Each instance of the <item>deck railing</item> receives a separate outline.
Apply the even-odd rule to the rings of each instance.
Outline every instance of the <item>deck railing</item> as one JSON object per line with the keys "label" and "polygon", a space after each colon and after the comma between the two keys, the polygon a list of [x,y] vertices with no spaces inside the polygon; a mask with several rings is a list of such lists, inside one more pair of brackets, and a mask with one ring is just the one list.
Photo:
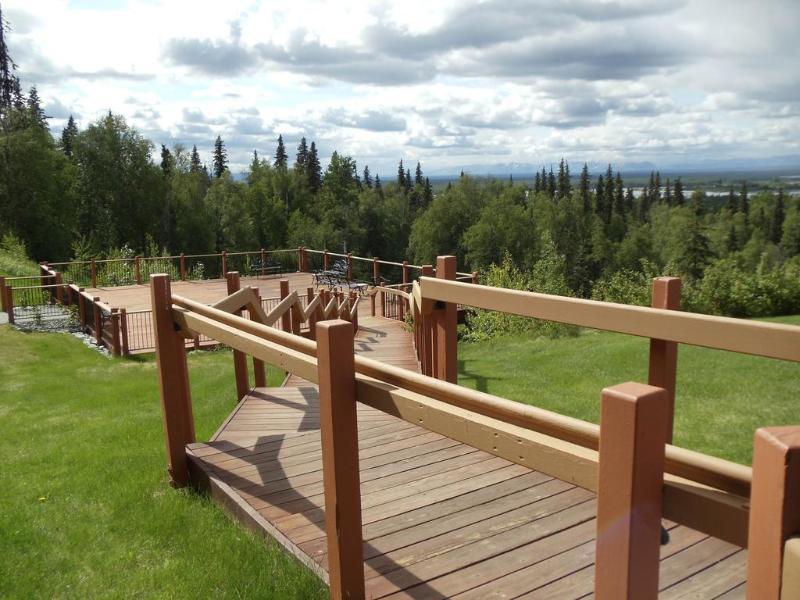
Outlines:
{"label": "deck railing", "polygon": [[[405,299],[416,321],[427,317],[438,335],[432,344],[433,376],[415,373],[355,355],[353,325],[337,320],[316,323],[317,342],[172,295],[168,277],[155,277],[151,285],[169,469],[174,485],[184,485],[191,479],[185,446],[195,441],[186,360],[181,336],[208,335],[245,354],[319,385],[326,521],[331,594],[336,598],[364,596],[358,448],[356,430],[356,401],[514,462],[582,487],[598,494],[595,591],[598,598],[656,598],[662,517],[748,548],[748,588],[752,598],[778,598],[784,578],[797,576],[789,538],[800,531],[800,511],[796,503],[800,489],[800,426],[757,430],[752,468],[670,445],[672,403],[667,388],[632,382],[603,389],[600,426],[462,387],[449,380],[455,356],[455,310],[461,304],[648,337],[662,344],[686,343],[800,362],[800,328],[683,313],[666,309],[634,307],[483,287],[453,281],[453,258],[444,256],[438,260],[439,279],[424,277],[408,293],[387,287],[385,293]],[[672,373],[675,352],[651,347],[651,377]],[[676,284],[658,283],[668,291]]]}

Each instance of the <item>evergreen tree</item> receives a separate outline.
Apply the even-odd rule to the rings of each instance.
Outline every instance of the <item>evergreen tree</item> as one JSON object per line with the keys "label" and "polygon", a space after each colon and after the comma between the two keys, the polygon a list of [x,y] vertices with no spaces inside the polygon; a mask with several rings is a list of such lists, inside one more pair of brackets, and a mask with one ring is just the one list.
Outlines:
{"label": "evergreen tree", "polygon": [[608,164],[605,180],[605,186],[604,195],[606,204],[607,216],[606,223],[610,222],[612,211],[613,213],[614,189],[614,177],[613,170],[610,164]]}
{"label": "evergreen tree", "polygon": [[550,198],[554,198],[556,191],[556,179],[551,165],[548,175],[547,184],[547,191]]}
{"label": "evergreen tree", "polygon": [[302,136],[297,148],[296,159],[293,167],[295,172],[299,175],[305,175],[308,158],[308,150],[306,138]]}
{"label": "evergreen tree", "polygon": [[218,135],[215,141],[214,147],[213,164],[213,173],[215,178],[220,178],[227,169],[228,160],[227,153],[222,140],[220,136]]}
{"label": "evergreen tree", "polygon": [[559,200],[569,197],[571,190],[571,184],[569,174],[569,167],[562,156],[559,165],[559,169],[556,192],[556,196]]}
{"label": "evergreen tree", "polygon": [[614,184],[614,197],[613,212],[624,218],[626,211],[625,211],[624,188],[623,181],[620,173],[617,171]]}
{"label": "evergreen tree", "polygon": [[193,145],[193,147],[190,159],[190,173],[199,173],[203,171],[203,167],[201,163],[198,151],[196,145]]}
{"label": "evergreen tree", "polygon": [[584,213],[589,213],[591,210],[590,185],[588,167],[587,163],[584,163],[581,173],[579,185],[579,191],[583,207]]}
{"label": "evergreen tree", "polygon": [[62,150],[67,157],[73,157],[75,140],[78,134],[78,129],[72,115],[70,115],[66,126],[62,131],[60,145]]}
{"label": "evergreen tree", "polygon": [[[605,217],[607,211],[606,210],[605,185],[603,176],[601,173],[598,177],[595,189],[595,213],[607,224]],[[609,203],[612,199],[608,199]]]}
{"label": "evergreen tree", "polygon": [[171,177],[174,171],[175,163],[173,156],[169,149],[166,145],[162,144],[161,147],[161,161],[160,165],[164,176],[167,180]]}
{"label": "evergreen tree", "polygon": [[0,117],[5,116],[9,108],[11,108],[15,91],[19,89],[19,83],[15,73],[16,65],[13,61],[6,43],[5,35],[8,29],[8,25],[2,13],[2,6],[0,6]]}
{"label": "evergreen tree", "polygon": [[675,183],[674,191],[675,205],[678,206],[683,206],[685,203],[685,198],[683,190],[683,185],[680,177],[679,176]]}
{"label": "evergreen tree", "polygon": [[653,203],[659,203],[661,200],[661,185],[660,172],[656,170],[655,177],[653,195]]}
{"label": "evergreen tree", "polygon": [[307,164],[307,176],[310,188],[313,193],[317,193],[320,189],[322,185],[322,171],[315,143],[316,142],[312,141],[310,147]]}
{"label": "evergreen tree", "polygon": [[363,173],[363,181],[365,186],[371,189],[373,186],[373,182],[368,165],[365,165]]}
{"label": "evergreen tree", "polygon": [[277,146],[275,154],[275,159],[274,166],[278,169],[287,169],[288,157],[281,134],[277,141]]}
{"label": "evergreen tree", "polygon": [[415,185],[423,185],[424,183],[423,175],[420,162],[418,161],[415,172]]}
{"label": "evergreen tree", "polygon": [[539,193],[541,190],[541,177],[538,171],[537,171],[535,175],[534,186],[534,193]]}
{"label": "evergreen tree", "polygon": [[405,185],[407,194],[408,193],[410,193],[413,187],[410,169],[406,169],[405,180]]}
{"label": "evergreen tree", "polygon": [[785,201],[783,188],[779,188],[776,199],[775,207],[772,214],[772,218],[770,230],[770,240],[777,245],[781,240],[783,230],[783,226],[785,218]]}
{"label": "evergreen tree", "polygon": [[738,210],[738,200],[736,195],[732,186],[731,186],[729,190],[727,202],[727,207],[731,214],[735,214]]}
{"label": "evergreen tree", "polygon": [[644,193],[644,189],[639,198],[639,221],[643,223],[649,219],[651,204],[652,193]]}
{"label": "evergreen tree", "polygon": [[[397,183],[400,188],[404,190],[406,189],[405,169],[403,165],[403,161],[401,158],[398,166],[397,179]],[[463,177],[463,170],[462,175]]]}
{"label": "evergreen tree", "polygon": [[655,178],[655,172],[651,171],[649,180],[647,188],[648,194],[648,200],[651,205],[655,202],[656,198],[655,185],[656,187]]}
{"label": "evergreen tree", "polygon": [[426,177],[425,180],[423,196],[423,209],[429,206],[433,200],[434,196],[431,184],[429,178]]}
{"label": "evergreen tree", "polygon": [[383,191],[381,181],[379,175],[378,176],[376,173],[374,186],[376,190],[381,196],[383,195]]}
{"label": "evergreen tree", "polygon": [[625,210],[626,214],[632,215],[634,208],[634,195],[632,187],[628,187],[625,194]]}
{"label": "evergreen tree", "polygon": [[30,124],[43,129],[48,129],[47,120],[49,117],[46,116],[42,107],[36,86],[32,86],[29,92],[26,103],[28,111],[28,117]]}
{"label": "evergreen tree", "polygon": [[665,195],[664,200],[668,206],[672,206],[673,202],[672,192],[671,185],[671,181],[667,177],[665,187]]}
{"label": "evergreen tree", "polygon": [[748,182],[744,181],[742,187],[739,199],[739,210],[747,217],[749,213],[749,201],[747,183]]}

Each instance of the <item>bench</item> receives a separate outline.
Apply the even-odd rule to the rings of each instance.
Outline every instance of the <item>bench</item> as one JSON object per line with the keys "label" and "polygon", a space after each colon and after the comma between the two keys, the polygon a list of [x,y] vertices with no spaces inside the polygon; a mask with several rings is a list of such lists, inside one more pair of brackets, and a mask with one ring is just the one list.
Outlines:
{"label": "bench", "polygon": [[250,264],[250,274],[257,276],[279,275],[283,273],[283,269],[281,265],[277,263],[274,263],[268,259],[264,264],[260,258],[255,258]]}

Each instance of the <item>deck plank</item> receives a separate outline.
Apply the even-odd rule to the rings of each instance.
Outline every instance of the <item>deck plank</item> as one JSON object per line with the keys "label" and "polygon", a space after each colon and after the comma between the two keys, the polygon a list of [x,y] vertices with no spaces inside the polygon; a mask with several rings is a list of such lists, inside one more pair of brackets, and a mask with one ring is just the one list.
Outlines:
{"label": "deck plank", "polygon": [[[368,598],[574,598],[590,596],[593,592],[596,502],[592,493],[362,405],[358,405],[359,465],[361,476],[364,570]],[[300,378],[288,377],[284,387],[252,390],[210,442],[187,447],[194,471],[206,474],[198,479],[214,480],[220,502],[230,507],[252,527],[270,534],[324,579],[327,575],[327,549],[324,524],[324,498],[319,427],[319,404],[316,387]],[[661,553],[660,587],[664,598],[738,597],[744,590],[746,551],[674,523],[666,523],[672,537]],[[419,371],[410,337],[400,322],[365,316],[354,347],[359,354]]]}

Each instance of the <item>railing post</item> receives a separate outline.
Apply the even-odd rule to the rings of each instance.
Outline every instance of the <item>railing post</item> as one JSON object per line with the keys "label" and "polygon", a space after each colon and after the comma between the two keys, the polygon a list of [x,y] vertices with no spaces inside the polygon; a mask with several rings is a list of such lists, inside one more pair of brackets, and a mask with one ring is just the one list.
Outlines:
{"label": "railing post", "polygon": [[96,262],[94,258],[92,258],[91,261],[91,284],[93,288],[97,288],[97,273]]}
{"label": "railing post", "polygon": [[[434,329],[432,326],[432,315],[421,315],[421,338],[422,358],[421,363],[423,374],[430,376],[434,376],[433,349],[433,335]],[[433,269],[432,265],[423,265],[421,271],[422,277],[429,277],[433,276]]]}
{"label": "railing post", "polygon": [[14,316],[13,289],[11,286],[7,286],[4,288],[5,300],[5,309],[7,313],[8,321],[10,324],[14,324],[15,321]]}
{"label": "railing post", "polygon": [[135,280],[137,285],[142,285],[141,270],[141,261],[140,256],[136,255],[134,258]]}
{"label": "railing post", "polygon": [[[279,295],[281,300],[285,299],[289,294],[289,282],[286,278],[279,281]],[[291,318],[288,310],[281,316],[281,327],[283,331],[287,332],[291,332]]]}
{"label": "railing post", "polygon": [[471,271],[471,283],[475,285],[479,284],[479,278],[478,273],[477,271],[473,271],[472,273]]}
{"label": "railing post", "polygon": [[[747,597],[751,599],[777,600],[781,597],[784,545],[791,536],[800,532],[800,443],[800,426],[761,428],[755,432],[753,459],[748,542]],[[785,592],[783,598],[796,597]]]}
{"label": "railing post", "polygon": [[150,275],[151,298],[162,413],[165,432],[168,467],[172,485],[176,487],[182,487],[188,483],[189,477],[185,446],[195,441],[195,434],[184,339],[177,333],[172,315],[170,277],[164,274]]}
{"label": "railing post", "polygon": [[380,278],[380,265],[378,257],[373,257],[373,281],[375,286],[380,286],[379,276]]}
{"label": "railing post", "polygon": [[126,308],[119,309],[120,326],[121,346],[122,354],[125,356],[129,356],[130,353],[129,348],[128,331],[127,322],[127,315]]}
{"label": "railing post", "polygon": [[[237,395],[237,401],[245,397],[249,391],[249,383],[247,363],[247,356],[242,352],[234,349],[233,353],[233,357]],[[230,272],[226,274],[227,292],[230,295],[240,290],[240,276],[238,272]],[[239,310],[233,313],[241,317],[241,311]]]}
{"label": "railing post", "polygon": [[221,278],[225,278],[228,271],[227,270],[227,251],[222,251],[221,254],[221,263],[222,273]]}
{"label": "railing post", "polygon": [[347,261],[347,282],[352,281],[353,278],[352,273],[352,253],[348,253],[346,261]]}
{"label": "railing post", "polygon": [[111,334],[112,342],[111,347],[112,355],[116,357],[121,356],[121,339],[120,330],[119,309],[115,308],[112,308],[110,317],[111,323]]}
{"label": "railing post", "polygon": [[6,279],[4,276],[0,276],[0,308],[3,312],[7,312],[6,303]]}
{"label": "railing post", "polygon": [[317,325],[320,414],[322,457],[330,590],[333,599],[365,599],[360,487],[359,457],[354,360],[354,336],[352,324],[341,320],[321,322]]}
{"label": "railing post", "polygon": [[[317,319],[316,318],[316,310],[309,315],[308,323],[309,321],[309,335],[310,339],[315,340],[316,338],[316,334],[315,327]],[[315,296],[313,287],[307,287],[307,307],[311,304]]]}
{"label": "railing post", "polygon": [[[359,300],[358,294],[354,291],[350,291],[350,310],[352,311],[353,307],[357,307]],[[358,320],[358,309],[356,308],[354,313],[350,320],[353,325],[354,329],[354,334],[357,334],[359,329]]]}
{"label": "railing post", "polygon": [[180,255],[180,275],[182,281],[186,281],[187,277],[186,260],[185,253],[181,252]]}
{"label": "railing post", "polygon": [[376,298],[377,292],[370,294],[371,310],[371,316],[376,316]]}
{"label": "railing post", "polygon": [[325,250],[323,256],[323,270],[327,271],[328,269],[329,271],[329,254],[328,250]]}
{"label": "railing post", "polygon": [[79,288],[78,297],[79,317],[80,321],[81,331],[85,332],[87,324],[86,311],[85,299],[84,292],[84,288]]}
{"label": "railing post", "polygon": [[267,259],[266,252],[264,248],[260,248],[261,270],[261,276],[265,278],[266,268],[266,263]]}
{"label": "railing post", "polygon": [[98,305],[100,301],[100,297],[93,297],[92,301],[93,305],[93,324],[95,331],[95,338],[97,346],[102,346],[102,311]]}
{"label": "railing post", "polygon": [[381,316],[386,317],[386,296],[385,292],[381,289]]}
{"label": "railing post", "polygon": [[[266,387],[267,383],[266,374],[266,366],[263,361],[253,357],[253,367],[255,383],[255,387]],[[261,305],[261,297],[258,288],[253,288],[258,304]]]}
{"label": "railing post", "polygon": [[[409,269],[407,260],[402,261],[402,283],[401,290],[404,292],[408,292],[409,274]],[[399,298],[398,318],[401,322],[405,320],[405,298]]]}
{"label": "railing post", "polygon": [[[453,303],[443,303],[442,307],[436,309],[433,314],[435,323],[437,344],[436,352],[437,378],[452,383],[457,383],[457,305]],[[456,270],[457,264],[455,256],[439,256],[437,260],[437,278],[452,280],[456,280]]]}
{"label": "railing post", "polygon": [[[650,344],[648,384],[666,389],[669,403],[668,438],[668,443],[672,442],[674,419],[677,365],[678,343],[655,339],[651,339]],[[680,310],[681,294],[681,278],[669,277],[654,278],[652,285],[652,298],[651,307],[656,308],[674,310]]]}
{"label": "railing post", "polygon": [[64,302],[63,284],[63,280],[61,272],[56,272],[55,274],[56,294],[56,298],[57,302],[63,305],[68,303]]}
{"label": "railing post", "polygon": [[297,249],[298,256],[298,260],[297,264],[298,266],[297,270],[298,272],[302,272],[303,262],[303,257],[302,246],[299,246]]}
{"label": "railing post", "polygon": [[630,382],[602,390],[599,450],[595,579],[595,597],[599,600],[636,599],[654,599],[658,597],[664,461],[667,430],[667,395],[664,389]]}

